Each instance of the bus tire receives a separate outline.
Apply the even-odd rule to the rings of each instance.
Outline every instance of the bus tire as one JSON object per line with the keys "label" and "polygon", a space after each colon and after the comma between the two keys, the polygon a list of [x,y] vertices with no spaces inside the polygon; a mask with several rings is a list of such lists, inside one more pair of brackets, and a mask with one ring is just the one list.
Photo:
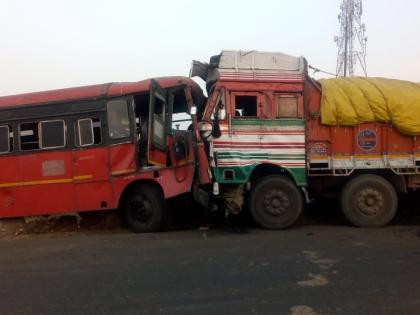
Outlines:
{"label": "bus tire", "polygon": [[398,206],[398,196],[393,186],[385,179],[376,175],[367,174],[358,176],[349,181],[344,187],[340,196],[340,206],[346,218],[354,225],[360,227],[379,227],[384,226],[390,222],[395,216]]}
{"label": "bus tire", "polygon": [[124,216],[130,230],[136,233],[154,232],[162,230],[166,226],[167,212],[166,201],[162,192],[158,187],[143,184],[133,188],[128,194],[124,202]]}
{"label": "bus tire", "polygon": [[304,205],[303,197],[298,187],[289,179],[281,176],[268,176],[261,179],[253,186],[250,193],[248,207],[251,215],[256,223],[260,226],[267,229],[284,229],[289,227],[295,223],[302,213]]}

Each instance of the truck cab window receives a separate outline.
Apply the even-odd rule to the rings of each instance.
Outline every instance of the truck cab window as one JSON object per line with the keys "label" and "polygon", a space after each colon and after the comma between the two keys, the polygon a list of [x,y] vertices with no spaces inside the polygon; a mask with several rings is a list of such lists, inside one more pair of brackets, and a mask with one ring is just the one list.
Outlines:
{"label": "truck cab window", "polygon": [[255,95],[250,96],[248,95],[236,95],[235,98],[235,109],[234,116],[237,117],[256,117],[257,115],[257,96]]}
{"label": "truck cab window", "polygon": [[114,100],[107,103],[107,108],[109,131],[109,135],[111,139],[121,139],[130,136],[130,126],[128,110],[127,101],[119,99],[121,100]]}
{"label": "truck cab window", "polygon": [[298,100],[297,96],[283,95],[276,97],[277,106],[278,112],[278,118],[294,118],[298,116]]}

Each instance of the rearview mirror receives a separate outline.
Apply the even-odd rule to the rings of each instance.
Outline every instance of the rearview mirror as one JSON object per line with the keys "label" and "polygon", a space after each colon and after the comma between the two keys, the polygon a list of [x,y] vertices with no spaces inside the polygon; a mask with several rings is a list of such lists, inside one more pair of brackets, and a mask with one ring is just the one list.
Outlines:
{"label": "rearview mirror", "polygon": [[225,108],[221,108],[219,111],[219,118],[220,120],[224,120],[226,117],[226,110]]}
{"label": "rearview mirror", "polygon": [[190,115],[196,115],[197,111],[197,107],[195,106],[191,106],[190,113]]}

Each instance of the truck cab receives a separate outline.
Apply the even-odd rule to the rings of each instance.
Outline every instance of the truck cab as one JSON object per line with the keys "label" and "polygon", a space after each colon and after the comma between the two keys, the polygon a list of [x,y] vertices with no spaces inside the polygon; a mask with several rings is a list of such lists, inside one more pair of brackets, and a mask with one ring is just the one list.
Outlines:
{"label": "truck cab", "polygon": [[302,213],[307,182],[305,167],[306,160],[305,147],[304,93],[304,83],[307,72],[307,64],[304,58],[291,56],[279,53],[270,53],[251,51],[222,51],[220,55],[213,56],[208,64],[193,61],[190,76],[200,76],[206,83],[208,100],[202,111],[201,129],[207,142],[209,160],[214,178],[214,193],[222,197],[229,212],[236,214],[247,207],[257,223],[266,228],[285,228],[293,224]]}

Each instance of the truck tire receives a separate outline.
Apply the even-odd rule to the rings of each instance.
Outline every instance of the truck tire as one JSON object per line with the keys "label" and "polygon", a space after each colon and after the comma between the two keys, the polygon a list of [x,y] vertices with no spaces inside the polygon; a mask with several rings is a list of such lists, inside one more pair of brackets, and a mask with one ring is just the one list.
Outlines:
{"label": "truck tire", "polygon": [[137,186],[130,190],[124,202],[124,213],[125,219],[130,229],[135,233],[154,232],[162,230],[166,226],[167,214],[166,201],[163,194],[159,188],[154,186],[142,184],[142,185]]}
{"label": "truck tire", "polygon": [[393,186],[385,179],[376,175],[361,175],[354,178],[347,183],[343,189],[340,196],[340,205],[344,214],[349,221],[356,226],[361,227],[379,227],[384,226],[390,222],[395,216],[398,206],[398,196]]}
{"label": "truck tire", "polygon": [[290,180],[281,176],[268,176],[259,180],[251,190],[249,198],[248,207],[251,215],[256,223],[260,226],[267,229],[284,229],[289,227],[295,223],[302,213],[304,205],[302,194],[296,185]]}

